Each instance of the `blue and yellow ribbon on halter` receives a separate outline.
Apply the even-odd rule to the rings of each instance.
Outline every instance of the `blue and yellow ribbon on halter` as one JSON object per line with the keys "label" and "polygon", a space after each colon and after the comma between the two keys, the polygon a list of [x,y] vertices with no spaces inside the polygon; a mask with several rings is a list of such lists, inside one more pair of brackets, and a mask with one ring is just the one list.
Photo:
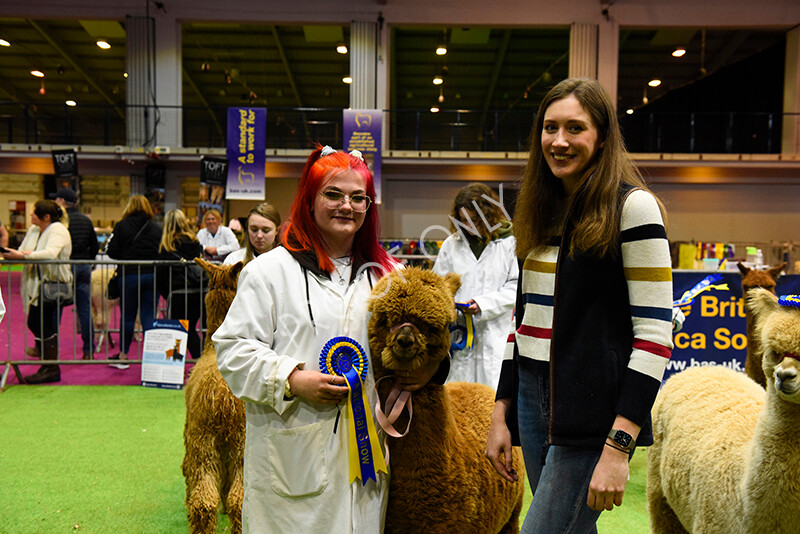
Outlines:
{"label": "blue and yellow ribbon on halter", "polygon": [[349,456],[351,483],[360,478],[364,486],[369,479],[377,481],[377,472],[389,473],[380,446],[363,384],[367,377],[368,363],[365,351],[356,340],[343,336],[330,339],[323,348],[320,355],[320,368],[323,373],[345,377],[349,391],[347,403],[348,419],[348,427],[350,439]]}
{"label": "blue and yellow ribbon on halter", "polygon": [[456,309],[464,318],[466,325],[462,326],[457,322],[450,326],[450,332],[460,332],[461,336],[458,340],[451,343],[451,352],[453,351],[466,349],[470,351],[473,347],[475,339],[475,333],[472,315],[464,313],[462,309],[467,307],[470,305],[466,303],[455,302]]}
{"label": "blue and yellow ribbon on halter", "polygon": [[795,307],[800,308],[800,295],[784,295],[779,297],[778,302],[779,305],[787,307]]}
{"label": "blue and yellow ribbon on halter", "polygon": [[683,293],[683,294],[679,300],[673,302],[673,307],[682,307],[691,305],[697,295],[705,291],[714,289],[723,290],[729,290],[727,283],[719,284],[715,284],[715,282],[719,282],[723,278],[721,274],[712,274],[702,279],[702,280],[690,289]]}

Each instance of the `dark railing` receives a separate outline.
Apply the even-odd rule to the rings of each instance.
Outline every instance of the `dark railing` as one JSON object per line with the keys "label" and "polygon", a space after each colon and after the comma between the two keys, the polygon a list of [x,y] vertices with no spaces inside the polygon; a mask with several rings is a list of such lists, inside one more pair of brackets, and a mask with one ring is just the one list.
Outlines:
{"label": "dark railing", "polygon": [[[676,112],[638,112],[631,115],[621,114],[620,121],[629,150],[634,153],[780,153],[783,120],[797,120],[797,114],[766,113]],[[528,110],[443,110],[433,114],[430,110],[386,110],[383,117],[388,123],[388,146],[391,150],[410,151],[451,151],[526,152],[529,147],[529,137],[535,114]],[[0,102],[0,143],[21,144],[128,145],[124,108],[105,106],[76,106]],[[317,141],[334,146],[342,145],[342,110],[321,108],[267,108],[267,147],[277,149],[309,149]],[[224,148],[226,144],[227,109],[184,106],[181,110],[184,147]],[[139,133],[141,139],[153,139],[152,145],[166,144],[152,134],[156,118],[175,110],[163,105],[159,110],[147,107],[141,115],[147,117],[142,122],[149,131]]]}

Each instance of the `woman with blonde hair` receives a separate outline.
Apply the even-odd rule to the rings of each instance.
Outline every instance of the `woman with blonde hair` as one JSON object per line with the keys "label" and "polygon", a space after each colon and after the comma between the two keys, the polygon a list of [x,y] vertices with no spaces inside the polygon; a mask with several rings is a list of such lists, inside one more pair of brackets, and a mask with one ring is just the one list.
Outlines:
{"label": "woman with blonde hair", "polygon": [[247,217],[244,231],[245,235],[245,246],[227,256],[223,264],[234,264],[242,260],[245,265],[259,255],[275,248],[279,243],[277,236],[281,223],[281,217],[277,209],[271,203],[263,202],[251,209]]}
{"label": "woman with blonde hair", "polygon": [[[38,345],[39,353],[43,360],[58,360],[58,330],[62,309],[66,303],[45,301],[42,294],[43,282],[48,281],[63,282],[71,285],[73,278],[69,264],[25,265],[22,287],[22,293],[24,309],[27,314],[27,324],[34,336]],[[69,231],[63,221],[67,219],[65,212],[57,203],[51,200],[40,200],[35,203],[31,218],[31,225],[18,249],[2,253],[5,258],[11,260],[53,260],[68,261],[71,255],[72,247]],[[58,365],[42,365],[37,372],[25,378],[27,384],[36,384],[60,381],[60,370]]]}
{"label": "woman with blonde hair", "polygon": [[174,209],[167,212],[164,218],[164,228],[158,255],[158,260],[186,260],[193,263],[185,265],[165,266],[159,267],[156,278],[157,292],[169,301],[169,318],[174,319],[187,319],[189,324],[187,345],[189,354],[196,359],[201,356],[201,342],[196,326],[201,314],[203,299],[201,283],[191,277],[191,271],[197,268],[193,262],[194,258],[202,257],[203,248],[192,230],[184,213],[179,209]]}
{"label": "woman with blonde hair", "polygon": [[[134,195],[129,200],[123,211],[122,218],[114,227],[112,234],[109,238],[106,251],[111,259],[139,261],[141,265],[122,265],[117,267],[120,271],[119,284],[122,312],[121,323],[122,337],[120,354],[108,358],[114,360],[126,360],[132,343],[137,313],[137,308],[140,315],[141,325],[144,330],[151,329],[155,315],[156,301],[153,265],[147,263],[158,258],[158,248],[162,233],[161,227],[152,220],[154,213],[149,200],[142,195]],[[110,365],[123,369],[129,366],[121,362]]]}

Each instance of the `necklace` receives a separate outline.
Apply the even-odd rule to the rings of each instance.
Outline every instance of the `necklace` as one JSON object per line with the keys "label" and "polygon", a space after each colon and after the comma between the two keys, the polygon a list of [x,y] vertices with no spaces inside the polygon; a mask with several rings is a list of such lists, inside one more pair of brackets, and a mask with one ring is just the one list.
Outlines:
{"label": "necklace", "polygon": [[347,257],[335,258],[332,259],[334,266],[335,271],[338,278],[338,284],[342,286],[346,284],[345,276],[352,261],[348,255]]}

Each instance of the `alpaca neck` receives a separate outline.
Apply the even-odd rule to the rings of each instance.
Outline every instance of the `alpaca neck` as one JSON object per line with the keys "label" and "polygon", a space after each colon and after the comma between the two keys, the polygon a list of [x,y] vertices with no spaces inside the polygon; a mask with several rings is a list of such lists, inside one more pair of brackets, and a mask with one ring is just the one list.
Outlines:
{"label": "alpaca neck", "polygon": [[[444,444],[446,440],[452,439],[453,434],[458,431],[454,418],[450,410],[449,398],[444,387],[436,384],[429,384],[425,387],[412,394],[413,416],[408,432],[403,438],[390,438],[389,445],[392,451],[403,450],[412,455],[414,450],[430,450],[432,439],[438,444]],[[404,429],[408,424],[408,418],[405,412],[395,424],[395,428]],[[419,461],[437,460],[425,454],[419,457]]]}

